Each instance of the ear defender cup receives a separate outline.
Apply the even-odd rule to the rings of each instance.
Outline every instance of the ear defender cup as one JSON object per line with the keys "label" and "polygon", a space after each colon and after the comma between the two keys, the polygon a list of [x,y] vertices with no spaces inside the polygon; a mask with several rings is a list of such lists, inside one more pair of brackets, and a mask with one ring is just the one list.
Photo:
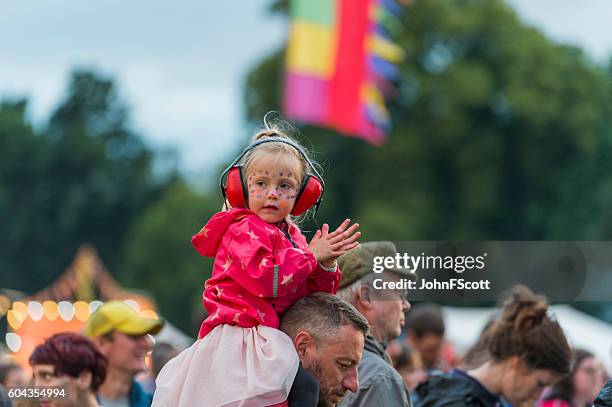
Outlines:
{"label": "ear defender cup", "polygon": [[229,170],[225,187],[225,194],[228,201],[232,208],[246,208],[247,206],[246,198],[247,196],[242,179],[241,166],[234,166]]}
{"label": "ear defender cup", "polygon": [[324,187],[324,182],[317,170],[312,163],[303,149],[295,143],[279,137],[270,137],[258,141],[246,147],[240,155],[225,169],[220,178],[219,185],[222,194],[232,208],[248,208],[248,194],[246,186],[243,179],[241,159],[251,150],[261,144],[272,142],[284,143],[295,148],[308,164],[312,174],[306,174],[303,180],[294,205],[290,214],[294,216],[298,216],[306,212],[310,207],[315,206],[315,215],[322,198]]}
{"label": "ear defender cup", "polygon": [[321,182],[317,177],[307,174],[304,179],[302,186],[294,204],[293,208],[290,214],[294,216],[299,216],[305,212],[314,205],[319,203],[323,192],[323,186]]}

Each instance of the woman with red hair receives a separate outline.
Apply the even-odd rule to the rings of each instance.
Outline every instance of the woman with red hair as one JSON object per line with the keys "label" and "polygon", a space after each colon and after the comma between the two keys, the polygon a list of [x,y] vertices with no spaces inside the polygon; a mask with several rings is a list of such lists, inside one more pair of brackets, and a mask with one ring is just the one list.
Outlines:
{"label": "woman with red hair", "polygon": [[96,407],[100,406],[95,396],[99,386],[103,383],[106,376],[107,360],[90,340],[83,336],[75,333],[60,333],[49,338],[35,349],[30,357],[29,362],[32,367],[35,386],[45,386],[63,392],[52,397],[40,400],[40,405],[45,407],[59,405],[63,406]]}

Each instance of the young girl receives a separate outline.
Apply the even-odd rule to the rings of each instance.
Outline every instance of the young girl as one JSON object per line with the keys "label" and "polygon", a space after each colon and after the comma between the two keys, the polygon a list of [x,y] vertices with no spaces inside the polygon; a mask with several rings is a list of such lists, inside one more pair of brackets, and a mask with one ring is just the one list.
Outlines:
{"label": "young girl", "polygon": [[[212,276],[205,284],[203,303],[209,315],[201,327],[198,341],[166,365],[159,374],[153,406],[255,406],[284,405],[298,369],[299,360],[291,339],[279,330],[279,314],[300,298],[318,291],[335,293],[341,279],[335,259],[357,245],[357,224],[350,226],[348,218],[332,233],[326,224],[317,231],[309,244],[290,216],[320,202],[322,180],[300,145],[277,130],[266,129],[257,134],[253,141],[222,176],[222,192],[234,208],[217,214],[191,239],[194,246],[205,257],[215,257]],[[223,183],[226,174],[228,183]]]}

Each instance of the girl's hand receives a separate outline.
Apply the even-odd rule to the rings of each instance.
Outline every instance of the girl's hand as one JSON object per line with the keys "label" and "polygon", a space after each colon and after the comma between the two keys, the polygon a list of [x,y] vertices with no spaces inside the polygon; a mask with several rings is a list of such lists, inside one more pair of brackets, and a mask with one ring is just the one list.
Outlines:
{"label": "girl's hand", "polygon": [[309,248],[313,253],[318,262],[325,267],[332,267],[338,257],[360,244],[356,241],[362,233],[357,232],[358,224],[354,224],[349,228],[350,220],[346,219],[336,230],[330,233],[328,224],[324,224],[321,230],[317,230],[310,243]]}

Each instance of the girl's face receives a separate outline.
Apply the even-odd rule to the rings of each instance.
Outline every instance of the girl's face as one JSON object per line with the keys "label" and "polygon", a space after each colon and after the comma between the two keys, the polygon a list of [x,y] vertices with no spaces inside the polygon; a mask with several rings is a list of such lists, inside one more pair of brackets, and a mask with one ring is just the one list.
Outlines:
{"label": "girl's face", "polygon": [[295,174],[295,170],[277,162],[261,159],[252,164],[247,175],[248,207],[266,222],[275,224],[284,220],[293,208],[299,189],[299,183]]}

